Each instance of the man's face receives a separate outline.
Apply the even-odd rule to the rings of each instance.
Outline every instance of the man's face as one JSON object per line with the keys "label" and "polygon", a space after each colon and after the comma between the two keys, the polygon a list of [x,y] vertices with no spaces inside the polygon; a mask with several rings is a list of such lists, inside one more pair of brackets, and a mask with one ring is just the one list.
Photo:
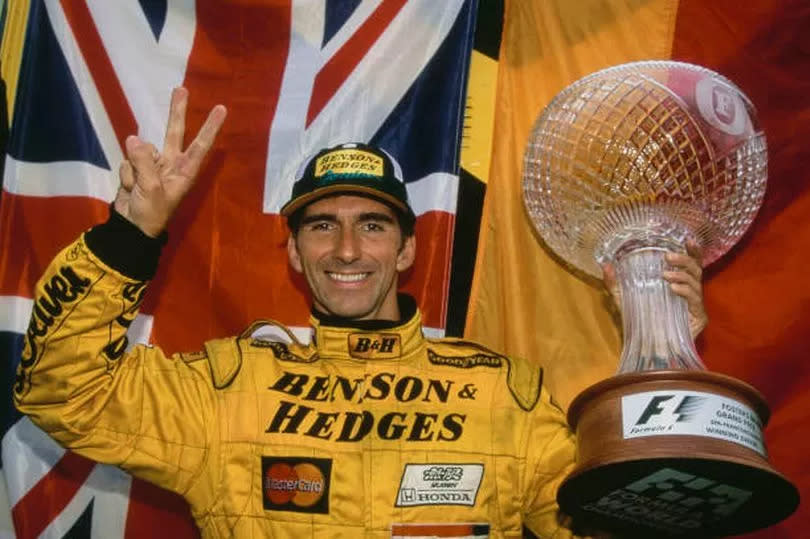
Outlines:
{"label": "man's face", "polygon": [[288,239],[288,252],[291,265],[297,271],[304,274],[312,293],[315,308],[325,313],[356,320],[371,319],[398,320],[397,286],[398,274],[412,265],[415,254],[415,240],[412,235],[403,240],[395,211],[385,204],[368,198],[348,195],[340,195],[319,200],[305,207],[298,233]]}

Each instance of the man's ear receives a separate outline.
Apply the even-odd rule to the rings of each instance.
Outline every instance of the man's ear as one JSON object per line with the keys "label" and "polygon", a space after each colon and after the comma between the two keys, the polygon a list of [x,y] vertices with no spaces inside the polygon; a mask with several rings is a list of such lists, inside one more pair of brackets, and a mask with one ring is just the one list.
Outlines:
{"label": "man's ear", "polygon": [[289,262],[292,267],[295,271],[299,273],[303,273],[303,266],[302,266],[294,234],[291,233],[288,237],[287,246],[288,256]]}
{"label": "man's ear", "polygon": [[414,261],[416,252],[416,240],[415,235],[411,235],[406,237],[398,255],[397,258],[396,268],[398,272],[402,272],[410,268]]}

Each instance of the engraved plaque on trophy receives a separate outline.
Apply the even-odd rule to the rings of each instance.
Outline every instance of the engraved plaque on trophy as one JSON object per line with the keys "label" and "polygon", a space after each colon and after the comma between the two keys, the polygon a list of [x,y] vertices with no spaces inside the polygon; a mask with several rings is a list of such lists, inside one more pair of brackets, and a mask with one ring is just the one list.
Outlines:
{"label": "engraved plaque on trophy", "polygon": [[704,267],[726,253],[746,231],[763,201],[767,174],[766,143],[751,102],[732,82],[708,69],[680,62],[654,61],[620,65],[591,74],[563,89],[541,113],[531,134],[525,156],[523,183],[525,204],[530,218],[546,245],[570,265],[601,279],[603,263],[614,266],[620,290],[623,324],[623,346],[618,375],[587,388],[571,404],[567,418],[578,439],[577,466],[558,491],[558,500],[564,512],[596,528],[644,537],[733,535],[770,525],[792,514],[798,504],[798,490],[769,464],[761,432],[770,412],[760,392],[744,382],[705,370],[690,334],[686,301],[673,293],[662,277],[666,251],[683,251],[688,240],[702,247]]}

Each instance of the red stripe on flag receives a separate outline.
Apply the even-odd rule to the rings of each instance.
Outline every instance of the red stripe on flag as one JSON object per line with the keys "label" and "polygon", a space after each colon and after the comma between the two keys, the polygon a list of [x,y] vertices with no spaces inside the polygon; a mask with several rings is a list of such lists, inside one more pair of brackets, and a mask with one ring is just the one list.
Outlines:
{"label": "red stripe on flag", "polygon": [[139,479],[133,477],[130,493],[128,510],[124,539],[138,539],[152,537],[170,537],[174,539],[188,539],[200,537],[199,531],[192,519],[187,502],[180,496]]}
{"label": "red stripe on flag", "polygon": [[57,197],[49,198],[24,196],[3,192],[0,207],[0,243],[3,247],[3,253],[0,259],[0,295],[32,297],[33,287],[53,257],[83,231],[95,224],[106,220],[108,213],[108,204],[100,200],[81,197]]}
{"label": "red stripe on flag", "polygon": [[307,128],[334,95],[379,37],[405,4],[407,0],[384,0],[347,42],[335,54],[318,73],[315,78],[306,121]]}
{"label": "red stripe on flag", "polygon": [[414,296],[422,311],[423,325],[433,328],[445,328],[447,303],[445,294],[449,287],[450,263],[455,216],[446,212],[432,211],[421,215],[417,220],[416,228],[417,252],[413,268],[400,278],[400,289]]}
{"label": "red stripe on flag", "polygon": [[78,45],[91,73],[120,145],[123,152],[125,137],[137,133],[138,128],[137,123],[119,81],[88,8],[85,2],[62,0],[60,4],[70,25]]}
{"label": "red stripe on flag", "polygon": [[18,539],[32,539],[38,537],[45,529],[65,508],[81,487],[95,466],[95,462],[68,451],[41,480],[24,495],[12,509],[12,514]]}

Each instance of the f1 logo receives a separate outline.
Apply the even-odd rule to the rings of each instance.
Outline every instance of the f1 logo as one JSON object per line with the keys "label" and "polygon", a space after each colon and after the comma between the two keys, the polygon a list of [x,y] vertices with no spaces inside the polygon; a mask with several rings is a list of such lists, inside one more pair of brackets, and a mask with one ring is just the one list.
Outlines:
{"label": "f1 logo", "polygon": [[751,497],[752,492],[706,478],[668,468],[663,468],[625,487],[632,492],[655,498],[687,507],[694,511],[709,509],[716,515],[728,516],[732,514]]}
{"label": "f1 logo", "polygon": [[645,425],[650,423],[657,424],[671,424],[677,422],[689,421],[699,409],[704,398],[692,395],[687,395],[679,400],[675,400],[675,395],[657,395],[652,397],[635,424],[636,426]]}

